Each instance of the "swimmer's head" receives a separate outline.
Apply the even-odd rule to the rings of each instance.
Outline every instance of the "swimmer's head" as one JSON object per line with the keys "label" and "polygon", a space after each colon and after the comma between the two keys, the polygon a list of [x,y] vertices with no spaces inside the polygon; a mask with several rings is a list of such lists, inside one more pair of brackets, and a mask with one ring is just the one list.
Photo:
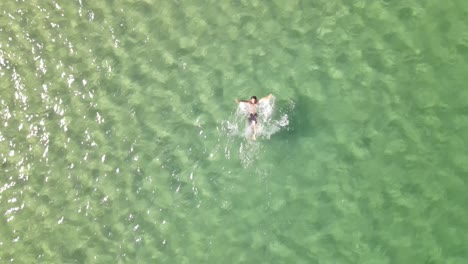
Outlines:
{"label": "swimmer's head", "polygon": [[250,101],[250,102],[255,104],[255,103],[259,102],[258,101],[256,96],[251,96]]}

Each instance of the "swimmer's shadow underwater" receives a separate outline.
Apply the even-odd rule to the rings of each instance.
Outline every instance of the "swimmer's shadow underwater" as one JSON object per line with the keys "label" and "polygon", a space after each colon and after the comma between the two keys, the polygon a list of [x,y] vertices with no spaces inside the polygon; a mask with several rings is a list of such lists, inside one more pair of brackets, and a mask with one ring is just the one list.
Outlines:
{"label": "swimmer's shadow underwater", "polygon": [[232,150],[238,148],[234,146],[239,144],[239,153],[242,164],[246,167],[253,162],[263,146],[262,141],[271,139],[272,135],[276,134],[280,132],[289,130],[289,118],[292,114],[295,106],[294,100],[280,100],[277,105],[275,96],[267,96],[267,99],[259,101],[256,105],[256,131],[256,140],[252,139],[254,132],[249,104],[244,101],[235,100],[239,103],[235,111],[228,120],[223,120],[221,127],[221,134],[227,137],[224,148],[225,158],[230,159]]}

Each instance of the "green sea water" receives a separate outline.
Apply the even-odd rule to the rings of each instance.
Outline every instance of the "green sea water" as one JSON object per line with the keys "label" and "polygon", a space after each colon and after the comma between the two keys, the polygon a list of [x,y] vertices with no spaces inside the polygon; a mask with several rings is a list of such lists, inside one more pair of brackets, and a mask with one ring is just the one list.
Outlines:
{"label": "green sea water", "polygon": [[[463,264],[468,262],[468,147],[468,90],[465,86],[468,69],[468,2],[463,0],[443,1],[363,0],[185,1],[127,0],[111,1],[14,1],[0,2],[0,263],[270,263]],[[273,93],[274,110],[262,126],[266,129],[255,142],[244,137],[245,119],[238,113],[234,98],[262,97]]]}

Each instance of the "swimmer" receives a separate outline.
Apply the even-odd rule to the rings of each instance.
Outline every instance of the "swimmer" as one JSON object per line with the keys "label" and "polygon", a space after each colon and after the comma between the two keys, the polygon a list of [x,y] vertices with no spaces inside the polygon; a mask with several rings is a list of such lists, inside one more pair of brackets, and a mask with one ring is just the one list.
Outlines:
{"label": "swimmer", "polygon": [[256,96],[251,96],[250,100],[241,100],[235,99],[236,104],[237,103],[242,103],[240,102],[247,103],[248,105],[248,113],[249,111],[248,120],[249,124],[253,129],[253,134],[252,139],[256,141],[257,125],[257,116],[258,118],[257,109],[257,104],[262,101],[265,100],[270,99],[272,96],[271,92],[269,95],[259,100],[258,101]]}

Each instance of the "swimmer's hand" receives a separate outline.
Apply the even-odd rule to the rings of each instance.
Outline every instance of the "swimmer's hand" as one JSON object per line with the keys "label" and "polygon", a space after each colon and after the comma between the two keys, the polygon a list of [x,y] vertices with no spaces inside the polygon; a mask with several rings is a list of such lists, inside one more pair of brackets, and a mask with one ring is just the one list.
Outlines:
{"label": "swimmer's hand", "polygon": [[271,92],[269,95],[265,97],[260,99],[259,101],[267,100],[271,98],[273,96]]}

